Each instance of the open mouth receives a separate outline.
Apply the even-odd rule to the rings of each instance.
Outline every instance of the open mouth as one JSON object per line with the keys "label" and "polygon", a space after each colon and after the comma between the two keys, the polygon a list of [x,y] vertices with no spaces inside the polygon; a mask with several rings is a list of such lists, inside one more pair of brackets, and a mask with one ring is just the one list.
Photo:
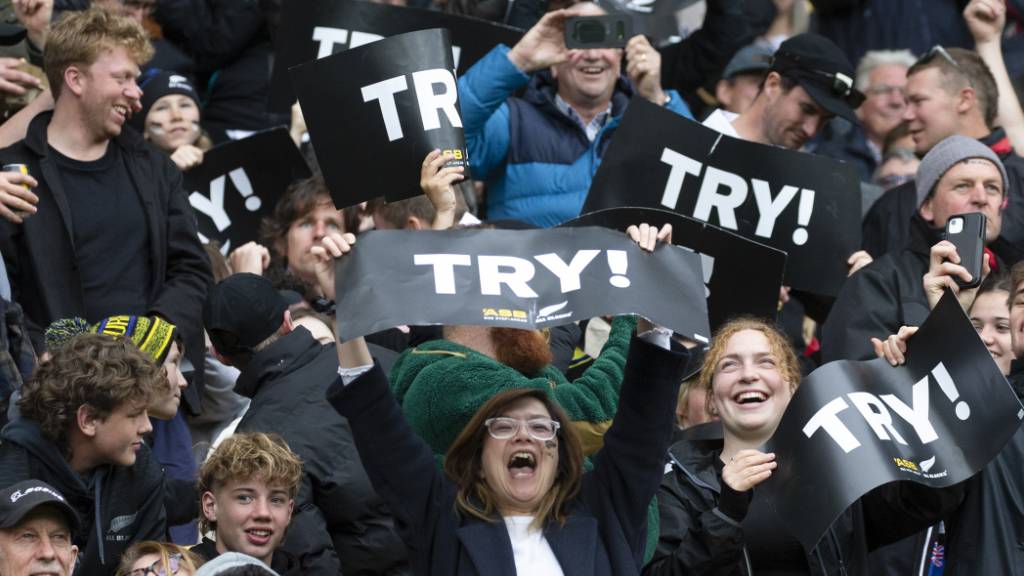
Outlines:
{"label": "open mouth", "polygon": [[519,451],[512,454],[509,459],[508,468],[513,478],[528,478],[534,475],[536,468],[536,457],[533,453],[526,451]]}
{"label": "open mouth", "polygon": [[585,66],[579,68],[580,72],[586,75],[591,75],[595,76],[603,74],[605,70],[604,67],[598,66]]}
{"label": "open mouth", "polygon": [[249,542],[254,545],[261,546],[269,544],[273,531],[268,529],[249,529],[244,531]]}
{"label": "open mouth", "polygon": [[114,105],[113,107],[116,113],[117,113],[121,116],[123,120],[127,120],[130,116],[130,110],[128,106],[122,105]]}
{"label": "open mouth", "polygon": [[765,393],[758,391],[745,391],[733,397],[734,402],[742,405],[755,404],[760,404],[766,401],[768,397]]}

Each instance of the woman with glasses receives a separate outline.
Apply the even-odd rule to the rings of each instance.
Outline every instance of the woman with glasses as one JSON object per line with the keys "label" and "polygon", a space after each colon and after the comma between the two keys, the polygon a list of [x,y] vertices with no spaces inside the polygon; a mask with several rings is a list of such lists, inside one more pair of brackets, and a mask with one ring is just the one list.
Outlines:
{"label": "woman with glasses", "polygon": [[176,544],[152,541],[144,541],[135,544],[128,548],[122,556],[120,565],[115,576],[191,576],[203,563],[202,559],[188,550]]}
{"label": "woman with glasses", "polygon": [[[328,391],[328,400],[349,423],[368,474],[397,515],[411,521],[411,555],[416,573],[440,575],[512,574],[533,575],[638,575],[643,559],[648,506],[662,476],[678,384],[684,372],[687,354],[668,351],[668,333],[642,320],[631,343],[615,419],[590,472],[583,472],[583,454],[578,435],[547,388],[512,389],[496,395],[479,408],[448,451],[443,474],[436,466],[432,449],[412,431],[390,391],[383,371],[373,364],[362,338],[338,345],[340,376]],[[330,235],[318,251],[318,276],[322,290],[333,288],[333,259],[351,250],[352,235]],[[630,228],[643,249],[653,250],[656,240],[668,240],[668,232],[645,226]]]}

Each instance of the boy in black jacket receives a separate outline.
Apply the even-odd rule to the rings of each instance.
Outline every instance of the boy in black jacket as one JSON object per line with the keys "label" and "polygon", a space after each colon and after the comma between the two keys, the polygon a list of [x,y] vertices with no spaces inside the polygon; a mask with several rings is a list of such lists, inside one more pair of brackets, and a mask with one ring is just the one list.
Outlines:
{"label": "boy in black jacket", "polygon": [[206,538],[190,550],[210,561],[225,552],[238,552],[257,558],[283,576],[305,574],[294,556],[279,548],[291,521],[302,473],[302,462],[280,436],[255,432],[235,434],[224,440],[211,455],[200,471],[198,488],[201,493],[201,510],[200,531],[214,531],[216,540]]}
{"label": "boy in black jacket", "polygon": [[75,338],[39,367],[23,389],[18,404],[22,417],[9,424],[0,435],[0,489],[32,477],[47,482],[62,493],[83,522],[72,538],[81,550],[79,573],[91,576],[113,575],[118,567],[121,553],[135,541],[164,539],[166,526],[163,498],[163,472],[142,440],[151,429],[146,407],[153,390],[167,386],[164,374],[130,340],[86,333]]}

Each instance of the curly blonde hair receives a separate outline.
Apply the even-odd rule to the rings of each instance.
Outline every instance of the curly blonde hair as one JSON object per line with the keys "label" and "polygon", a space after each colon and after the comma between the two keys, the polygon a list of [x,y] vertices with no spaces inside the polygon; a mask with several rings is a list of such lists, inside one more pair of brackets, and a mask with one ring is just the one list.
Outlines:
{"label": "curly blonde hair", "polygon": [[[302,462],[299,456],[292,451],[283,438],[276,434],[254,432],[234,434],[223,441],[209,457],[200,469],[197,488],[200,495],[208,492],[212,493],[231,480],[259,479],[269,486],[283,487],[292,499],[297,496],[302,475]],[[199,519],[200,532],[215,530],[217,523],[207,520],[200,510]]]}
{"label": "curly blonde hair", "polygon": [[742,316],[727,322],[719,328],[714,337],[710,347],[706,353],[695,385],[706,392],[705,412],[711,416],[718,416],[712,409],[713,385],[717,365],[724,355],[729,341],[733,335],[745,330],[754,330],[762,333],[768,341],[769,347],[777,362],[780,375],[789,384],[791,393],[795,392],[801,381],[799,365],[795,352],[786,337],[776,327],[762,319],[750,316]]}
{"label": "curly blonde hair", "polygon": [[154,51],[147,34],[139,23],[129,18],[116,15],[100,8],[92,8],[82,11],[68,11],[52,26],[48,34],[44,51],[44,69],[55,100],[59,97],[63,84],[64,72],[72,65],[87,67],[94,63],[101,53],[121,47],[125,49],[133,60],[140,66],[152,58]]}
{"label": "curly blonde hair", "polygon": [[65,456],[69,455],[68,436],[80,406],[89,405],[99,419],[104,419],[120,406],[128,402],[148,403],[150,395],[160,386],[166,386],[166,376],[161,367],[157,366],[128,339],[96,334],[82,334],[71,339],[68,344],[54,352],[50,360],[41,364],[23,388],[18,406],[23,416],[36,422],[46,437],[61,449]]}

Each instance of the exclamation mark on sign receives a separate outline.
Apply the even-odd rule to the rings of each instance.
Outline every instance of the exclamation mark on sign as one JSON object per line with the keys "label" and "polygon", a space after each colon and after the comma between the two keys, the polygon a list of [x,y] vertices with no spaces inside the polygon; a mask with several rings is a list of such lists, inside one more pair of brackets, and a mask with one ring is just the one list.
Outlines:
{"label": "exclamation mark on sign", "polygon": [[798,209],[798,225],[803,227],[795,229],[792,236],[793,243],[797,245],[802,245],[806,243],[808,239],[808,233],[805,227],[809,225],[810,220],[813,210],[815,191],[808,189],[801,189],[801,194]]}
{"label": "exclamation mark on sign", "polygon": [[234,186],[245,199],[245,206],[247,210],[254,212],[260,209],[261,205],[261,199],[254,195],[251,183],[246,173],[243,168],[238,168],[229,172],[229,178]]}
{"label": "exclamation mark on sign", "polygon": [[609,267],[613,274],[609,281],[613,286],[620,288],[626,288],[630,286],[631,282],[625,275],[628,268],[627,252],[619,250],[607,250],[607,256]]}
{"label": "exclamation mark on sign", "polygon": [[964,401],[956,402],[960,395],[952,379],[941,361],[932,371],[932,375],[935,379],[944,393],[955,406],[955,413],[960,420],[967,420],[970,416],[971,411],[969,405]]}

